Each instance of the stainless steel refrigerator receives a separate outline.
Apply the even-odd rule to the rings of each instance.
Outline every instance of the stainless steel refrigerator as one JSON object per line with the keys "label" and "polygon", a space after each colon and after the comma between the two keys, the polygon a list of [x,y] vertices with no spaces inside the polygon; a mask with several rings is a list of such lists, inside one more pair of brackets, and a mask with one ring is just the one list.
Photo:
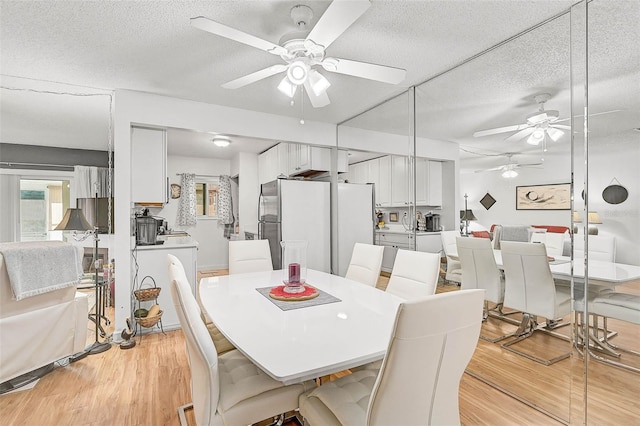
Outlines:
{"label": "stainless steel refrigerator", "polygon": [[261,185],[258,207],[258,238],[269,240],[274,269],[282,269],[282,252],[280,242],[290,240],[304,240],[308,242],[307,251],[307,267],[311,269],[329,272],[331,268],[330,201],[330,182],[278,179]]}

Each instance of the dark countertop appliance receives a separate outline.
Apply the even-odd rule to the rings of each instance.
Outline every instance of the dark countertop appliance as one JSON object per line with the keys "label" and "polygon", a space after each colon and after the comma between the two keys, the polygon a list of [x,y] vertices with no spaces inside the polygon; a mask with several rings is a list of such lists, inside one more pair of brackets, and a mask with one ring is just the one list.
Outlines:
{"label": "dark countertop appliance", "polygon": [[440,215],[438,214],[425,214],[424,216],[426,224],[426,231],[429,232],[435,232],[440,231]]}
{"label": "dark countertop appliance", "polygon": [[165,222],[163,218],[153,217],[144,214],[135,218],[135,225],[136,245],[155,245],[162,244],[165,242],[157,239],[158,235],[163,234],[165,229]]}

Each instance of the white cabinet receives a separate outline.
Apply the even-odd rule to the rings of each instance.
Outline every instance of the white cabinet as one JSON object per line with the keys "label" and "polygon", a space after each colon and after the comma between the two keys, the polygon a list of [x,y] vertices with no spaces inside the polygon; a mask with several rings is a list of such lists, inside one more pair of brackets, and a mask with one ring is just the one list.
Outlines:
{"label": "white cabinet", "polygon": [[288,144],[284,143],[280,143],[266,151],[258,156],[258,169],[259,183],[261,184],[269,182],[277,179],[279,175],[283,175],[288,176],[289,167],[288,160]]}
{"label": "white cabinet", "polygon": [[318,147],[301,144],[289,144],[289,175],[294,176],[306,176],[314,174],[318,172],[329,172],[331,169],[331,148]]}
{"label": "white cabinet", "polygon": [[432,233],[428,234],[416,234],[416,251],[438,253],[442,251],[442,246],[441,237],[440,233]]}
{"label": "white cabinet", "polygon": [[391,272],[394,264],[396,254],[398,249],[410,250],[414,250],[415,245],[414,242],[414,235],[410,233],[391,233],[377,232],[375,244],[385,246],[383,254],[382,269],[386,272]]}
{"label": "white cabinet", "polygon": [[164,204],[168,202],[167,152],[166,130],[132,127],[131,134],[131,176],[132,202],[137,203],[160,203]]}
{"label": "white cabinet", "polygon": [[378,158],[378,189],[376,195],[377,196],[376,201],[381,207],[386,207],[391,206],[391,192],[392,182],[391,159],[390,155]]}
{"label": "white cabinet", "polygon": [[428,175],[428,193],[427,204],[431,206],[442,206],[442,189],[443,185],[442,170],[442,162],[434,161],[428,161],[429,168]]}
{"label": "white cabinet", "polygon": [[368,183],[372,183],[374,186],[375,203],[375,207],[380,207],[379,198],[379,180],[380,182],[379,173],[379,159],[374,159],[364,162],[367,166]]}
{"label": "white cabinet", "polygon": [[369,169],[368,162],[359,162],[361,163],[356,163],[349,166],[349,181],[352,183],[359,183],[363,184],[369,182]]}
{"label": "white cabinet", "polygon": [[416,161],[416,206],[442,206],[442,162],[432,161],[419,157]]}
{"label": "white cabinet", "polygon": [[392,176],[391,183],[392,187],[391,192],[392,202],[392,206],[398,207],[409,206],[409,192],[408,190],[409,186],[407,157],[401,156],[391,156],[391,170]]}
{"label": "white cabinet", "polygon": [[[164,331],[180,328],[179,320],[172,301],[170,284],[167,263],[167,254],[171,254],[177,257],[182,263],[192,291],[196,296],[197,282],[197,249],[195,245],[186,245],[184,246],[173,246],[169,247],[159,246],[145,246],[144,248],[138,247],[136,251],[137,267],[138,265],[137,276],[139,285],[146,276],[150,276],[154,279],[156,286],[161,288],[157,303],[163,312],[161,319]],[[142,306],[147,309],[150,306]]]}

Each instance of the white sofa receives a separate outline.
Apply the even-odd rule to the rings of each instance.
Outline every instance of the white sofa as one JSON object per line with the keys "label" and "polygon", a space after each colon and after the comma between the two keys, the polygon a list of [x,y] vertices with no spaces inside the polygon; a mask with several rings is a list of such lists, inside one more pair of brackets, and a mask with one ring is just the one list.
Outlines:
{"label": "white sofa", "polygon": [[[66,357],[85,350],[88,322],[88,299],[86,295],[76,292],[76,286],[59,289],[15,301],[4,258],[0,253],[0,383],[2,383]],[[83,249],[79,247],[78,252]]]}

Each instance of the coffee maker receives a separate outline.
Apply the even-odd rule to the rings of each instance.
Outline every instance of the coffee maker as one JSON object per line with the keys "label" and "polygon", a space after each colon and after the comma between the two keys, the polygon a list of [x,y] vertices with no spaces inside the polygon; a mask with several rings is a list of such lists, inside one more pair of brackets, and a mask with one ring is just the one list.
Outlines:
{"label": "coffee maker", "polygon": [[161,240],[158,240],[158,235],[164,234],[166,223],[163,218],[148,216],[148,209],[145,209],[142,215],[137,215],[135,218],[135,225],[136,245],[156,245],[165,243]]}
{"label": "coffee maker", "polygon": [[427,232],[435,232],[440,231],[440,216],[441,215],[437,214],[430,213],[425,215],[426,229]]}

